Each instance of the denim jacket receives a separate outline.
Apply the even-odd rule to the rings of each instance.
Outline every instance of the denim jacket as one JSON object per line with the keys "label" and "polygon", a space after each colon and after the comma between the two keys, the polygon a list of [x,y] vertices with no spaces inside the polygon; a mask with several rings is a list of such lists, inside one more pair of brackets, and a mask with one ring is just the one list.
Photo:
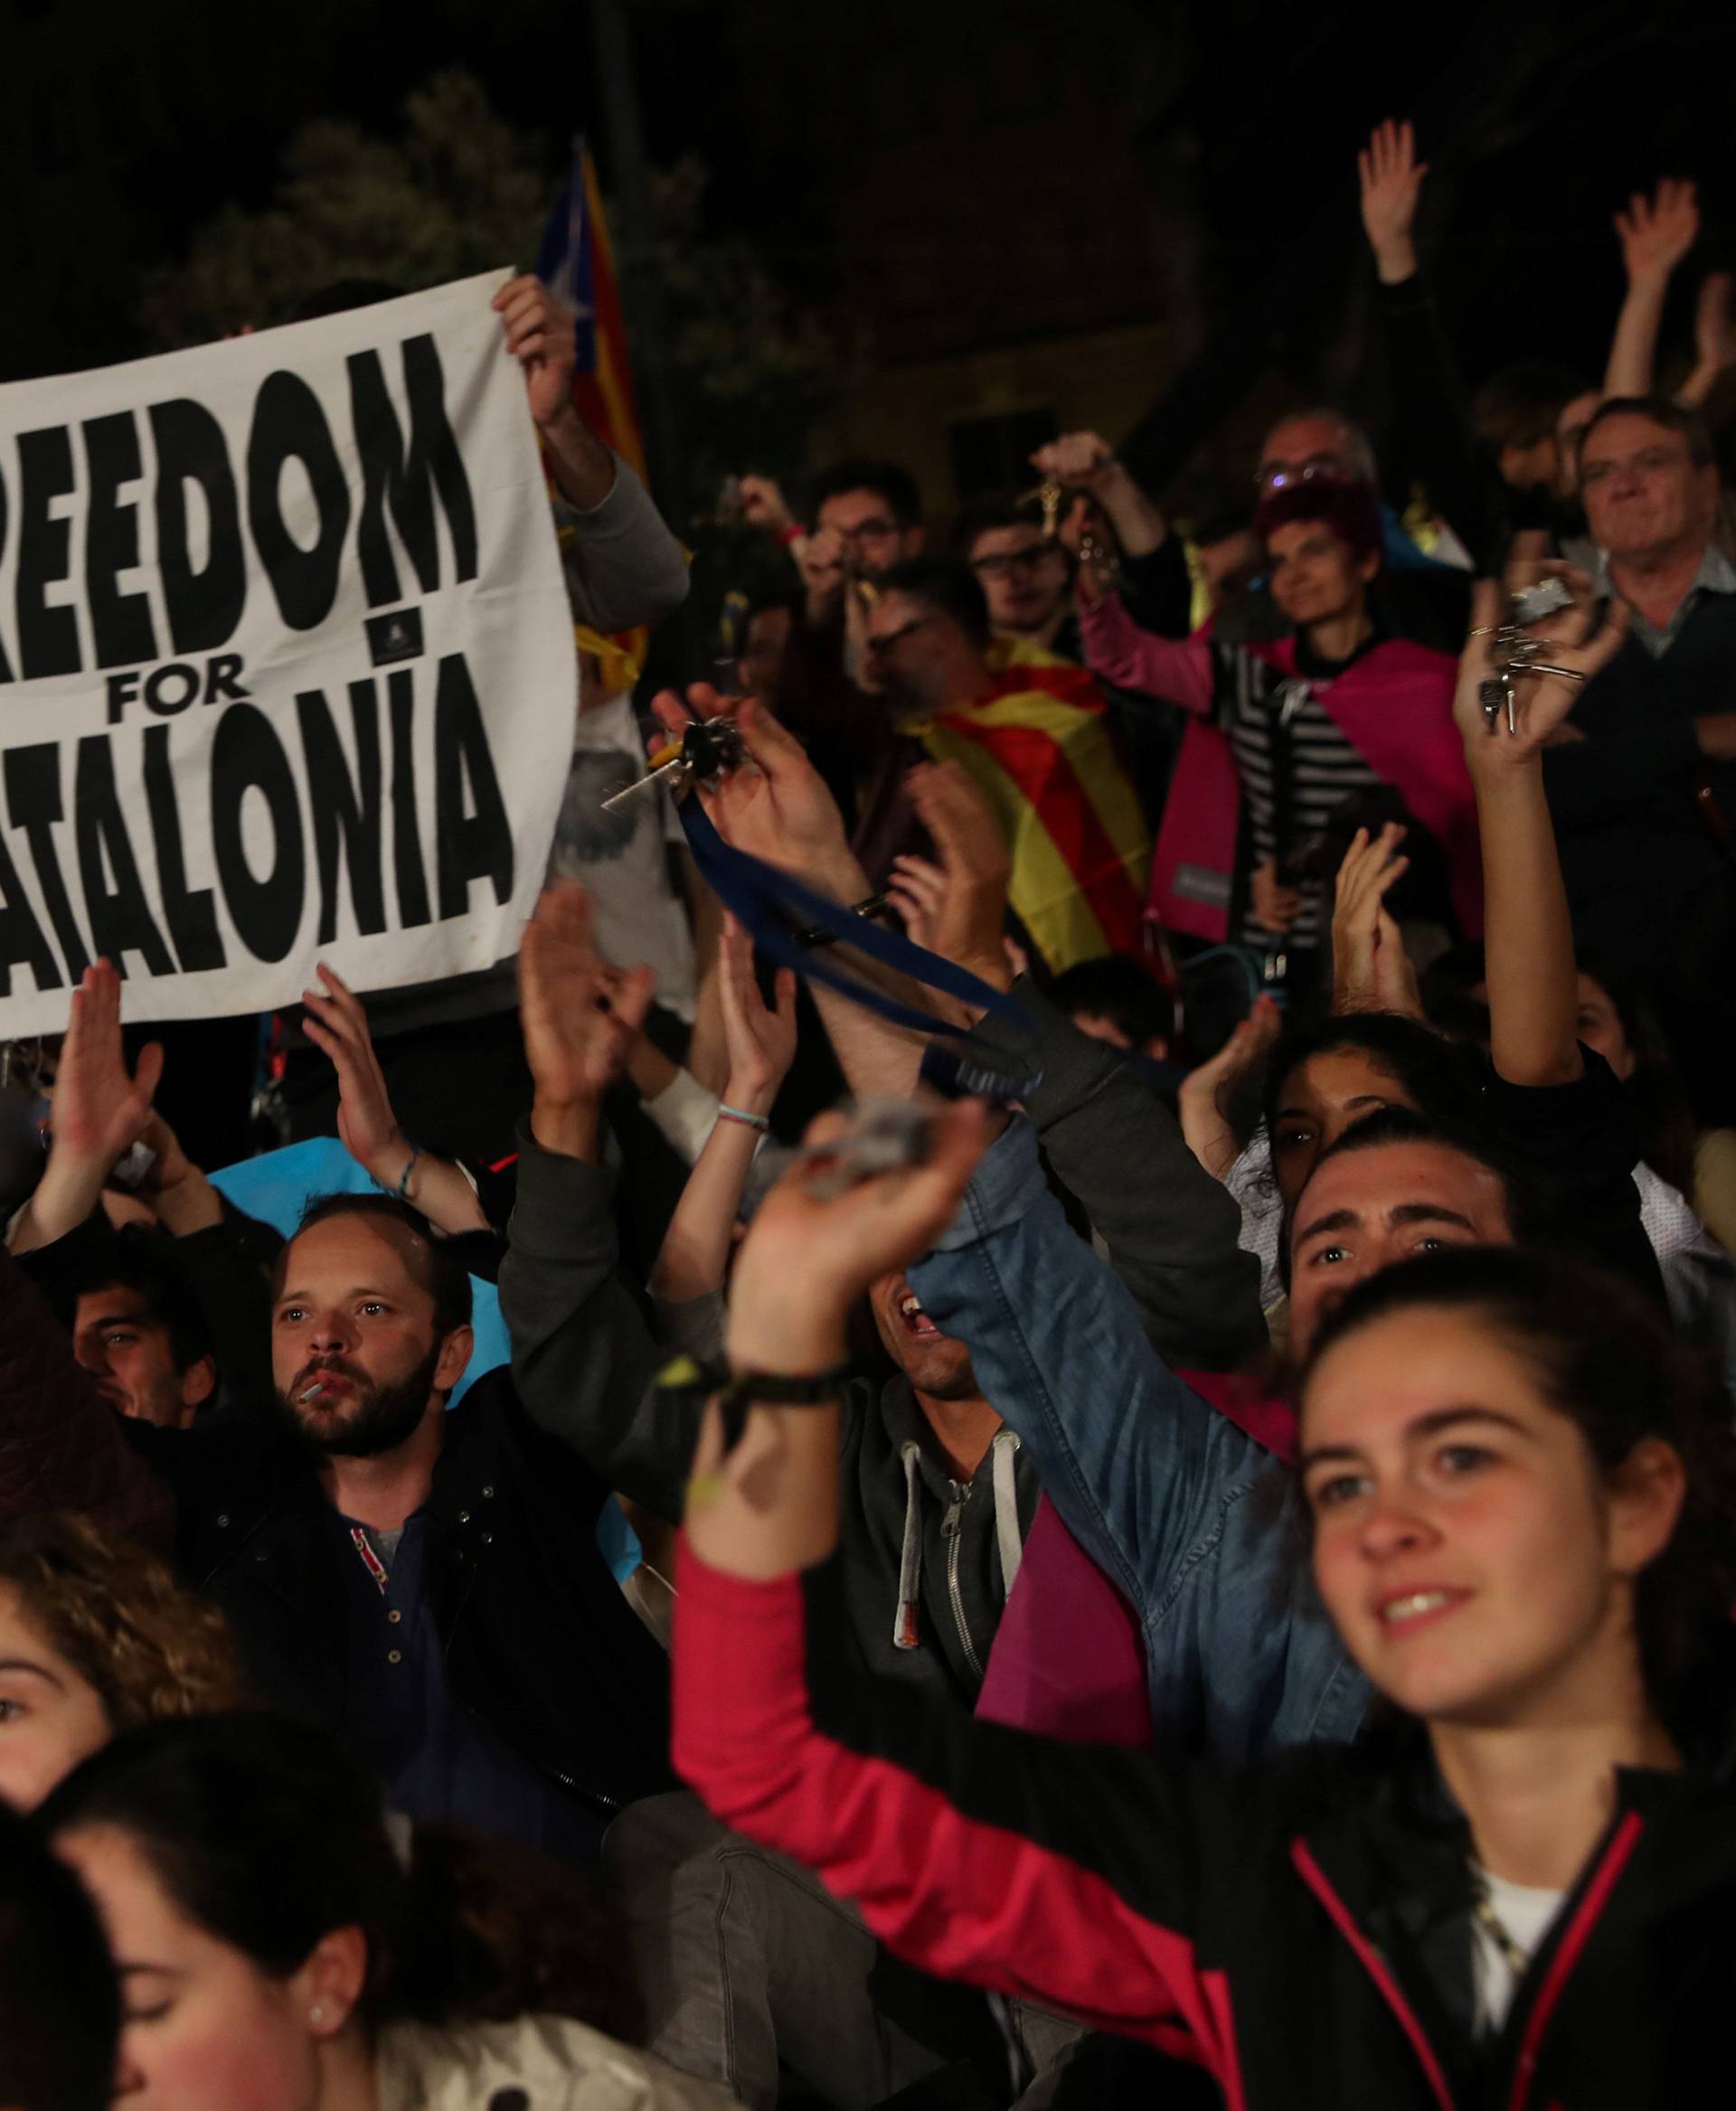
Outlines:
{"label": "denim jacket", "polygon": [[1083,1548],[1134,1604],[1145,1641],[1153,1723],[1161,1738],[1231,1759],[1249,1759],[1280,1746],[1354,1735],[1368,1693],[1317,1599],[1303,1550],[1298,1492],[1289,1470],[1203,1400],[1151,1350],[1130,1295],[1071,1229],[1044,1183],[1030,1125],[1016,1118],[980,1164],[957,1218],[934,1251],[910,1270],[910,1283],[938,1326],[968,1344],[981,1385],[1035,1460],[1041,1484]]}

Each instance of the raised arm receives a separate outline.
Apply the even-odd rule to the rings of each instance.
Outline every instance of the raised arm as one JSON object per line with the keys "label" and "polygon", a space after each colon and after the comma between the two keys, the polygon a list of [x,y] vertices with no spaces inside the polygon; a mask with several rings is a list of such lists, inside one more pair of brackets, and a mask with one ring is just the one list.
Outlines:
{"label": "raised arm", "polygon": [[49,1245],[83,1223],[97,1206],[103,1186],[117,1161],[139,1137],[150,1117],[153,1098],[163,1070],[163,1049],[154,1041],[142,1049],[135,1071],[127,1070],[121,1036],[119,976],[105,959],[88,967],[71,998],[68,1024],[56,1068],[48,1159],[42,1177],[9,1241],[14,1253]]}
{"label": "raised arm", "polygon": [[524,370],[527,403],[558,490],[570,513],[562,522],[564,563],[581,619],[608,633],[653,620],[681,606],[688,588],[685,557],[637,476],[587,426],[572,401],[571,386],[576,356],[573,316],[538,278],[525,274],[505,284],[493,298],[508,349]]}
{"label": "raised arm", "polygon": [[[1200,1817],[1220,1790],[1156,1756],[1076,1750],[931,1709],[879,1682],[836,1678],[829,1571],[821,1569],[805,1589],[796,1572],[823,1564],[836,1544],[836,1406],[752,1406],[741,1443],[722,1458],[717,1416],[710,1417],[690,1495],[674,1647],[675,1758],[678,1767],[723,1821],[813,1867],[891,1946],[933,1972],[1028,1996],[1139,2035],[1188,2026],[1207,2055],[1220,2043],[1186,1941],[1197,1909]],[[799,1381],[843,1358],[847,1311],[876,1273],[907,1263],[948,1220],[982,1139],[976,1108],[949,1108],[929,1164],[819,1202],[795,1175],[767,1199],[743,1248],[731,1298],[730,1355],[733,1369]]]}
{"label": "raised arm", "polygon": [[1202,716],[1210,712],[1215,687],[1212,648],[1203,637],[1167,638],[1137,624],[1117,592],[1100,593],[1081,586],[1079,597],[1080,636],[1088,664],[1100,676],[1119,687],[1167,701]]}
{"label": "raised arm", "polygon": [[1515,729],[1509,730],[1505,708],[1486,717],[1480,690],[1491,673],[1487,630],[1502,618],[1503,591],[1494,581],[1477,583],[1472,633],[1461,662],[1454,707],[1477,798],[1485,882],[1486,974],[1491,1023],[1491,1057],[1497,1074],[1512,1085],[1543,1087],[1572,1082],[1584,1070],[1577,1032],[1577,980],[1571,923],[1543,777],[1543,749],[1561,732],[1580,688],[1612,657],[1627,630],[1627,605],[1615,600],[1599,627],[1584,580],[1578,607],[1535,627],[1552,639],[1543,658],[1569,674],[1531,677],[1518,683]]}
{"label": "raised arm", "polygon": [[679,1304],[721,1290],[725,1278],[735,1223],[767,1117],[794,1056],[796,1044],[795,977],[788,968],[778,971],[774,1008],[768,1008],[759,992],[751,942],[732,917],[726,920],[721,943],[720,985],[731,1071],[718,1117],[692,1172],[665,1237],[651,1278],[652,1292],[662,1303]]}
{"label": "raised arm", "polygon": [[1695,186],[1691,183],[1666,178],[1660,181],[1651,199],[1637,192],[1613,221],[1627,275],[1627,290],[1613,337],[1602,390],[1605,397],[1635,397],[1651,394],[1655,382],[1656,344],[1671,277],[1697,238],[1699,221]]}
{"label": "raised arm", "polygon": [[624,975],[609,1010],[600,1004],[604,970],[591,943],[589,908],[582,886],[569,881],[547,889],[520,945],[520,1015],[534,1090],[532,1116],[520,1128],[518,1182],[498,1289],[511,1341],[514,1382],[532,1418],[571,1445],[602,1479],[665,1517],[677,1514],[677,1490],[693,1434],[658,1413],[649,1390],[658,1358],[637,1304],[618,1277],[612,1177],[599,1162],[601,1101],[619,1071],[625,1041],[650,1003],[654,977],[642,967]]}
{"label": "raised arm", "polygon": [[372,1042],[364,1006],[333,968],[322,961],[316,967],[323,989],[304,991],[304,1032],[334,1063],[339,1088],[337,1133],[345,1148],[379,1187],[412,1203],[436,1228],[449,1234],[489,1230],[487,1217],[473,1186],[457,1164],[406,1138],[393,1114],[385,1079]]}
{"label": "raised arm", "polygon": [[[1265,1338],[1258,1298],[1259,1264],[1237,1246],[1241,1213],[1221,1186],[1202,1169],[1156,1093],[1115,1051],[1083,1034],[1025,979],[1014,986],[1024,1020],[986,1013],[972,1017],[975,1044],[1010,1072],[1036,1078],[1022,1098],[1053,1174],[1080,1204],[1134,1299],[1150,1342],[1167,1362],[1199,1368],[1231,1368]],[[927,765],[911,773],[911,794],[939,854],[940,888],[930,940],[934,949],[998,989],[1012,987],[1003,944],[1007,862],[995,821],[960,765]]]}
{"label": "raised arm", "polygon": [[1732,287],[1736,281],[1729,270],[1709,272],[1703,280],[1697,295],[1694,334],[1695,364],[1676,394],[1678,402],[1695,408],[1703,405],[1727,372],[1736,364],[1736,313],[1732,313]]}
{"label": "raised arm", "polygon": [[1093,431],[1076,431],[1046,444],[1030,456],[1032,466],[1044,477],[1094,498],[1108,521],[1124,554],[1136,560],[1150,555],[1167,540],[1170,528],[1162,512],[1125,467],[1104,439]]}

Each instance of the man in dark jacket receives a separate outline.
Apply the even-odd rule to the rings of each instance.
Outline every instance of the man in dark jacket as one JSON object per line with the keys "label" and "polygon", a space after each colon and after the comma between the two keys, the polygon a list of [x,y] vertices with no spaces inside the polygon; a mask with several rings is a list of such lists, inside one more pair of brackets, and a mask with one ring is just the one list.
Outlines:
{"label": "man in dark jacket", "polygon": [[[446,1404],[471,1354],[469,1283],[461,1260],[407,1207],[384,1196],[332,1196],[316,1203],[278,1260],[270,1329],[275,1409],[184,1430],[154,1428],[112,1410],[31,1290],[13,1277],[0,1335],[1,1514],[64,1506],[137,1527],[169,1516],[151,1535],[229,1616],[262,1696],[336,1732],[381,1768],[395,1805],[414,1816],[457,1820],[585,1860],[622,1804],[667,1786],[665,1668],[597,1550],[595,1527],[609,1488],[561,1439],[559,1413],[532,1424],[502,1371],[486,1374],[449,1414]],[[644,1323],[610,1292],[616,1253],[609,1182],[599,1178],[571,1236],[589,1353],[574,1362],[567,1407],[581,1427],[600,1412],[592,1392],[644,1391],[654,1359]],[[142,1118],[138,1081],[127,1074],[115,1022],[108,1079],[85,1064],[58,1091],[51,1167],[57,1190],[100,1180]],[[618,1055],[621,1023],[592,1009],[562,1023],[563,1048],[605,1088]],[[538,1010],[539,923],[524,946],[526,1016]]]}

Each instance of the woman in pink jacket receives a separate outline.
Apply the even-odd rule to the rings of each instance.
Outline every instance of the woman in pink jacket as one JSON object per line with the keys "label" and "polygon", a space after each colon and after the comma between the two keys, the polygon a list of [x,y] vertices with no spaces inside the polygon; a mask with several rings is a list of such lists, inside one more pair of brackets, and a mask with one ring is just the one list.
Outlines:
{"label": "woman in pink jacket", "polygon": [[1382,522],[1372,488],[1316,477],[1268,495],[1256,514],[1274,599],[1295,627],[1279,640],[1228,646],[1213,641],[1208,627],[1182,641],[1141,628],[1115,592],[1099,590],[1088,570],[1080,572],[1080,631],[1090,665],[1117,685],[1164,699],[1193,713],[1172,781],[1154,861],[1150,913],[1172,931],[1286,951],[1294,982],[1327,936],[1329,862],[1309,858],[1345,813],[1389,786],[1445,853],[1453,910],[1463,930],[1480,931],[1474,801],[1451,712],[1456,663],[1447,655],[1379,632],[1368,599],[1382,562]]}

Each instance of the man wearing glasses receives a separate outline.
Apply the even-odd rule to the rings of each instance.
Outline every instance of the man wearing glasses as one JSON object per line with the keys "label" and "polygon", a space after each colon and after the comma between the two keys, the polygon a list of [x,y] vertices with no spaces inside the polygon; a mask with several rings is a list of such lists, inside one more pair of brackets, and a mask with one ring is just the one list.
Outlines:
{"label": "man wearing glasses", "polygon": [[1071,597],[1071,565],[1059,540],[1043,535],[1040,511],[1032,506],[1010,502],[985,501],[965,511],[955,532],[955,545],[978,580],[987,601],[991,625],[996,635],[1077,663],[1081,658]]}

